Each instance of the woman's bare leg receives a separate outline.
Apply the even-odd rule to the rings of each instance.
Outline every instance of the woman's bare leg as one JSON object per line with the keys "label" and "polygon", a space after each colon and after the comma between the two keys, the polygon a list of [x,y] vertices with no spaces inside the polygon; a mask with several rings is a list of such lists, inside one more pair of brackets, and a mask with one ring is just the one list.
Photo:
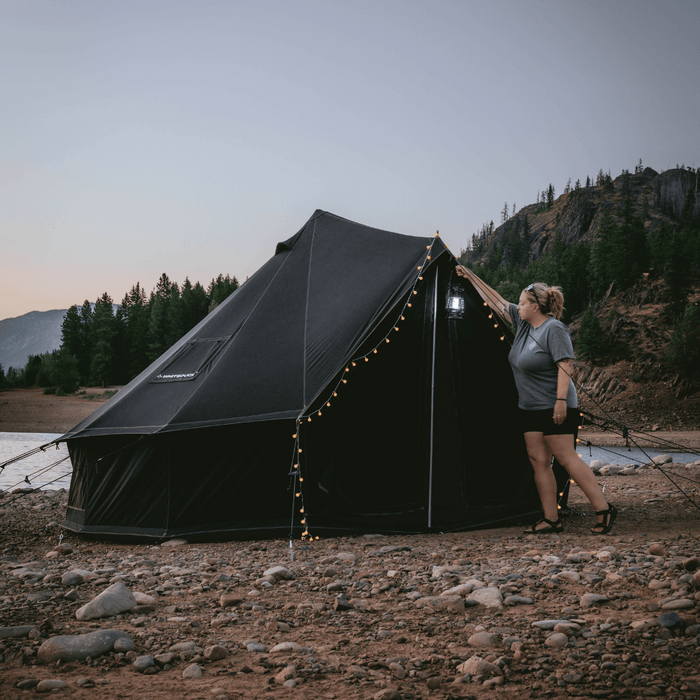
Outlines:
{"label": "woman's bare leg", "polygon": [[[534,470],[534,476],[544,513],[544,517],[551,521],[556,522],[559,517],[557,503],[557,493],[556,480],[551,465],[552,452],[542,433],[528,432],[524,434],[528,455]],[[547,527],[546,523],[541,527]]]}
{"label": "woman's bare leg", "polygon": [[[577,483],[591,503],[595,511],[602,511],[608,509],[608,504],[596,479],[590,468],[576,453],[573,435],[550,435],[544,439],[552,453],[562,465],[573,480]],[[604,516],[598,516],[598,522],[602,522]]]}

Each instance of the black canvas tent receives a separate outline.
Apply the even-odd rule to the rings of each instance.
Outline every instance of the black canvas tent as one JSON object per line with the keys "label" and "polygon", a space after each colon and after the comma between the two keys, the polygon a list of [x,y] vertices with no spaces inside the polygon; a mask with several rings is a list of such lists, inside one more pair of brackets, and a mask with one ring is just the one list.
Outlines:
{"label": "black canvas tent", "polygon": [[[514,421],[516,398],[502,326],[469,283],[454,275],[455,258],[438,237],[413,237],[367,227],[318,210],[295,236],[279,244],[273,257],[222,304],[106,404],[64,436],[74,466],[65,526],[77,532],[122,536],[220,538],[346,534],[361,532],[422,532],[460,530],[508,523],[538,509],[531,468]],[[457,294],[457,305],[448,312],[448,298]]]}

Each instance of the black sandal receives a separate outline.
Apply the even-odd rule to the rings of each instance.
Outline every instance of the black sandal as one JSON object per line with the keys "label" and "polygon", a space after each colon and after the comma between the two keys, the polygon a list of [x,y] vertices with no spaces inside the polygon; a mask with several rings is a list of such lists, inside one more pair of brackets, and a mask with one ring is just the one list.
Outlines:
{"label": "black sandal", "polygon": [[[559,533],[563,531],[563,525],[559,517],[556,521],[552,521],[546,518],[542,518],[541,520],[531,526],[531,527],[524,531],[524,534],[540,534]],[[540,528],[536,526],[542,523],[547,523],[549,527]]]}
{"label": "black sandal", "polygon": [[617,516],[618,511],[614,505],[608,503],[608,507],[606,510],[598,511],[594,514],[597,516],[604,516],[602,522],[597,523],[595,527],[591,529],[591,533],[595,535],[604,535],[609,533]]}

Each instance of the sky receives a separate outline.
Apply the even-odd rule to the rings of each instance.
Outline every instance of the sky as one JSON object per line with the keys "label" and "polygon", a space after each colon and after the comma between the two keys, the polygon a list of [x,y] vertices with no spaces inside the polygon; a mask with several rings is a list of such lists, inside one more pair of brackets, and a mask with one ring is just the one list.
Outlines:
{"label": "sky", "polygon": [[0,0],[0,319],[94,301],[106,292],[118,304],[137,281],[149,294],[163,272],[172,280],[208,283],[221,272],[245,280],[272,256],[277,242],[295,234],[318,208],[363,224],[411,235],[439,235],[457,255],[486,222],[498,222],[505,203],[520,210],[552,183],[558,197],[568,182],[609,171],[613,177],[642,163],[659,171],[682,165],[700,167],[700,4],[695,0],[323,0]]}

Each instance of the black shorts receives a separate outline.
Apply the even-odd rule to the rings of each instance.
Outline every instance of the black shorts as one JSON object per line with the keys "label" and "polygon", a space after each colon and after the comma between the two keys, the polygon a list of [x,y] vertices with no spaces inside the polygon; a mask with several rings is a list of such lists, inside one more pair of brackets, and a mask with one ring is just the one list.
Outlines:
{"label": "black shorts", "polygon": [[567,435],[571,434],[577,436],[581,419],[581,415],[578,409],[571,408],[567,408],[567,414],[565,420],[560,424],[554,424],[553,417],[554,408],[540,410],[528,410],[518,409],[519,417],[522,433],[537,432],[546,435]]}

